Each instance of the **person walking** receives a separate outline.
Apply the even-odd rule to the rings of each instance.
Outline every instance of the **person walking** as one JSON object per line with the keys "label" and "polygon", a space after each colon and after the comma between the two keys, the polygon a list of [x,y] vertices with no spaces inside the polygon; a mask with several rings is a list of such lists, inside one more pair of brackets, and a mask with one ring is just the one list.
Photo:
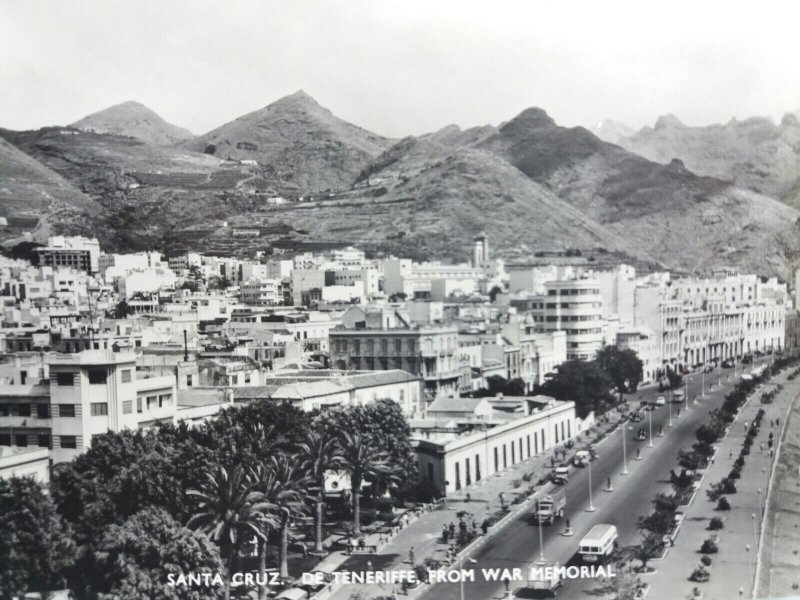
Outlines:
{"label": "person walking", "polygon": [[414,547],[412,546],[409,550],[409,562],[413,567],[415,560],[415,556]]}

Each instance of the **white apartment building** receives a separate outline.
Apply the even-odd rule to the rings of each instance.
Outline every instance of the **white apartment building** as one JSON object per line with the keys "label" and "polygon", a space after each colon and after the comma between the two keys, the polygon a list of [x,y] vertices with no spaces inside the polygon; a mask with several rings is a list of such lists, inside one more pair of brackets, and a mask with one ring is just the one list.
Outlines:
{"label": "white apartment building", "polygon": [[281,304],[283,298],[281,284],[280,280],[270,279],[250,279],[240,284],[239,291],[239,299],[243,304],[251,306],[271,306]]}

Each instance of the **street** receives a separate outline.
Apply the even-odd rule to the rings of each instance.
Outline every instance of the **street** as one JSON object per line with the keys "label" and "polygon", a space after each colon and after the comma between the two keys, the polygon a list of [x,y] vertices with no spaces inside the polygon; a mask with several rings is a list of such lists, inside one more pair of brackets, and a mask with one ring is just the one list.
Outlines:
{"label": "street", "polygon": [[[709,412],[719,405],[734,384],[733,369],[724,369],[722,373],[722,387],[709,392],[710,382],[717,383],[717,371],[706,375],[706,397],[693,404],[691,399],[701,394],[701,373],[689,376],[688,411],[684,403],[662,406],[650,413],[645,412],[645,419],[637,423],[627,423],[625,443],[628,475],[623,475],[623,443],[619,429],[595,447],[600,456],[591,464],[592,503],[596,511],[589,512],[589,468],[574,469],[567,485],[567,502],[565,517],[569,519],[575,535],[563,536],[564,521],[543,528],[544,558],[565,564],[573,561],[580,540],[595,523],[612,523],[618,527],[620,547],[634,545],[640,541],[636,525],[638,518],[651,512],[651,502],[656,493],[669,491],[669,474],[671,469],[679,470],[677,456],[679,450],[691,448],[696,427],[706,421]],[[538,526],[524,514],[505,526],[502,532],[490,539],[470,557],[479,573],[484,568],[522,568],[525,573],[528,565],[540,557]],[[486,581],[478,575],[475,582],[466,582],[463,589],[464,599],[475,600],[504,597],[504,584],[496,581]],[[601,585],[597,579],[574,579],[565,581],[559,595],[566,598],[578,598],[585,592]],[[431,599],[461,598],[458,584],[444,583],[433,586],[424,596]],[[627,399],[633,408],[642,400],[651,400],[661,395],[669,399],[669,393],[659,393],[656,387],[636,393]],[[652,415],[653,448],[648,447],[648,441],[633,441],[638,428],[649,429],[648,415]],[[512,581],[511,590],[524,587],[525,581]],[[612,481],[613,491],[605,491],[608,477]],[[636,460],[637,447],[641,453],[641,460]],[[673,427],[669,426],[671,408]],[[663,426],[663,438],[657,435]],[[681,412],[679,418],[675,415],[679,407]],[[731,381],[724,381],[729,373]],[[736,372],[741,374],[741,365]]]}

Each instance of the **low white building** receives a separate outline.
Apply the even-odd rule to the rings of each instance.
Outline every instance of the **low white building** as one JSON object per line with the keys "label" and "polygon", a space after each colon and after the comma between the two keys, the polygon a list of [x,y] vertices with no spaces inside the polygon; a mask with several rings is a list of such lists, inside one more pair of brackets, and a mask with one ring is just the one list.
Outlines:
{"label": "low white building", "polygon": [[[418,462],[419,477],[428,481],[444,495],[451,494],[562,444],[579,433],[579,423],[576,417],[574,403],[557,401],[541,395],[533,398],[503,399],[497,408],[492,407],[492,418],[484,418],[485,406],[477,402],[472,407],[473,417],[454,417],[447,422],[429,419],[412,421],[411,425]],[[509,410],[514,403],[520,404],[517,410]],[[464,406],[465,411],[470,413],[469,406]]]}

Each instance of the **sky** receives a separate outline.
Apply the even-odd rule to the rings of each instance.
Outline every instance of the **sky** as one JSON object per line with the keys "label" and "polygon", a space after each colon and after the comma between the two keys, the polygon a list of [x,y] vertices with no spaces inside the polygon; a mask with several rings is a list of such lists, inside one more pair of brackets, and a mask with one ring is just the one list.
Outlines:
{"label": "sky", "polygon": [[545,109],[559,124],[592,126],[606,117],[636,127],[653,124],[659,115],[673,113],[687,125],[704,125],[759,115],[779,119],[786,112],[800,110],[798,3],[772,1],[750,2],[543,1],[347,0],[59,0],[0,0],[0,128],[25,129],[67,124],[93,112],[131,99],[145,104],[168,121],[201,134],[302,88],[337,116],[390,138],[421,134],[454,123],[462,127],[502,123],[531,105]]}

